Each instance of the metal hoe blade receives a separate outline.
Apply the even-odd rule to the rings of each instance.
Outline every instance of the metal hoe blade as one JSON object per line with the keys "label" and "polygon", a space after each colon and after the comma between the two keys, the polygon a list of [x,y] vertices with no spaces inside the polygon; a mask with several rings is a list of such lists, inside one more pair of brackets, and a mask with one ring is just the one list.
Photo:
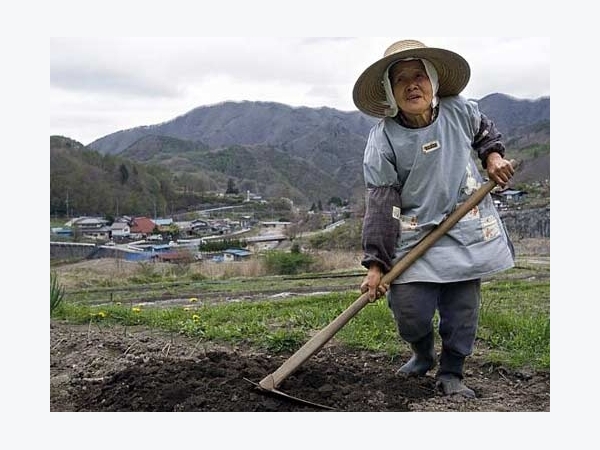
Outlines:
{"label": "metal hoe blade", "polygon": [[335,408],[317,403],[302,399],[285,393],[276,389],[266,389],[260,386],[260,384],[246,378],[242,378],[246,381],[250,383],[257,389],[262,392],[266,393],[270,393],[283,398],[309,406],[311,406],[326,410],[337,411]]}

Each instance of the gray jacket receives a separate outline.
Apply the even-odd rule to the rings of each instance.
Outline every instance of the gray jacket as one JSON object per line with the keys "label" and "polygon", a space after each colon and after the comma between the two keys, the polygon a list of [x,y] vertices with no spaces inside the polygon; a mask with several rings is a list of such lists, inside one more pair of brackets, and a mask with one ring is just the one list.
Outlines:
{"label": "gray jacket", "polygon": [[[476,153],[485,169],[485,158],[493,150],[504,156],[504,147],[500,135],[493,124],[479,110],[477,104],[458,96],[440,98],[438,115],[432,124],[423,128],[411,129],[401,125],[393,118],[385,118],[372,128],[365,151],[363,165],[365,182],[367,187],[366,205],[362,241],[364,253],[362,264],[366,267],[373,263],[379,264],[386,272],[424,237],[484,183],[473,157]],[[507,269],[514,265],[512,246],[489,194],[482,202],[462,219],[423,255],[396,279],[395,283],[420,281],[435,282],[451,282],[479,278],[484,275]]]}

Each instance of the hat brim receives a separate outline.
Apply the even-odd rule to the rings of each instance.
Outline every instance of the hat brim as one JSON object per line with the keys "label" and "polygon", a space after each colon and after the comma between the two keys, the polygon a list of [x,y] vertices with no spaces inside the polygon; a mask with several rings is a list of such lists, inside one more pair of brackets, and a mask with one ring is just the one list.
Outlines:
{"label": "hat brim", "polygon": [[466,87],[470,78],[470,67],[466,60],[458,54],[448,50],[436,48],[426,47],[405,50],[386,56],[369,66],[359,77],[354,86],[353,93],[353,100],[358,109],[369,115],[377,117],[385,117],[385,111],[388,107],[384,88],[382,82],[384,71],[393,63],[404,58],[419,58],[426,59],[433,64],[438,74],[439,88],[437,93],[438,97],[457,95]]}

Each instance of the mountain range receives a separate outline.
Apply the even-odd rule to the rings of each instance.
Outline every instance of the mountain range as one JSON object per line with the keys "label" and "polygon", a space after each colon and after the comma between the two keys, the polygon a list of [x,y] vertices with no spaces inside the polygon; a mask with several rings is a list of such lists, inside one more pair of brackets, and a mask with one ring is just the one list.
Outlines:
{"label": "mountain range", "polygon": [[[369,131],[378,120],[359,111],[345,112],[330,108],[293,107],[279,103],[242,101],[199,107],[166,122],[118,131],[93,141],[87,147],[100,153],[117,155],[142,163],[162,165],[179,177],[187,177],[207,190],[224,190],[231,181],[242,192],[248,191],[267,197],[287,197],[300,204],[308,204],[336,197],[347,199],[363,195],[362,157]],[[502,134],[509,155],[524,162],[514,181],[522,183],[549,180],[550,170],[549,154],[550,134],[550,100],[548,96],[533,100],[519,99],[502,94],[491,94],[477,101],[482,112],[492,119]]]}

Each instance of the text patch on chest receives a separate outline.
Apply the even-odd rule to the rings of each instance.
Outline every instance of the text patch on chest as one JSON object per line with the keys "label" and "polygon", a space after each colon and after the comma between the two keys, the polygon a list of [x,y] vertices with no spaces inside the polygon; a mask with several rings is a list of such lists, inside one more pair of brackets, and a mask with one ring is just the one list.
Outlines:
{"label": "text patch on chest", "polygon": [[425,144],[423,144],[422,149],[423,153],[428,153],[432,151],[438,150],[440,148],[440,144],[439,141],[436,140]]}

